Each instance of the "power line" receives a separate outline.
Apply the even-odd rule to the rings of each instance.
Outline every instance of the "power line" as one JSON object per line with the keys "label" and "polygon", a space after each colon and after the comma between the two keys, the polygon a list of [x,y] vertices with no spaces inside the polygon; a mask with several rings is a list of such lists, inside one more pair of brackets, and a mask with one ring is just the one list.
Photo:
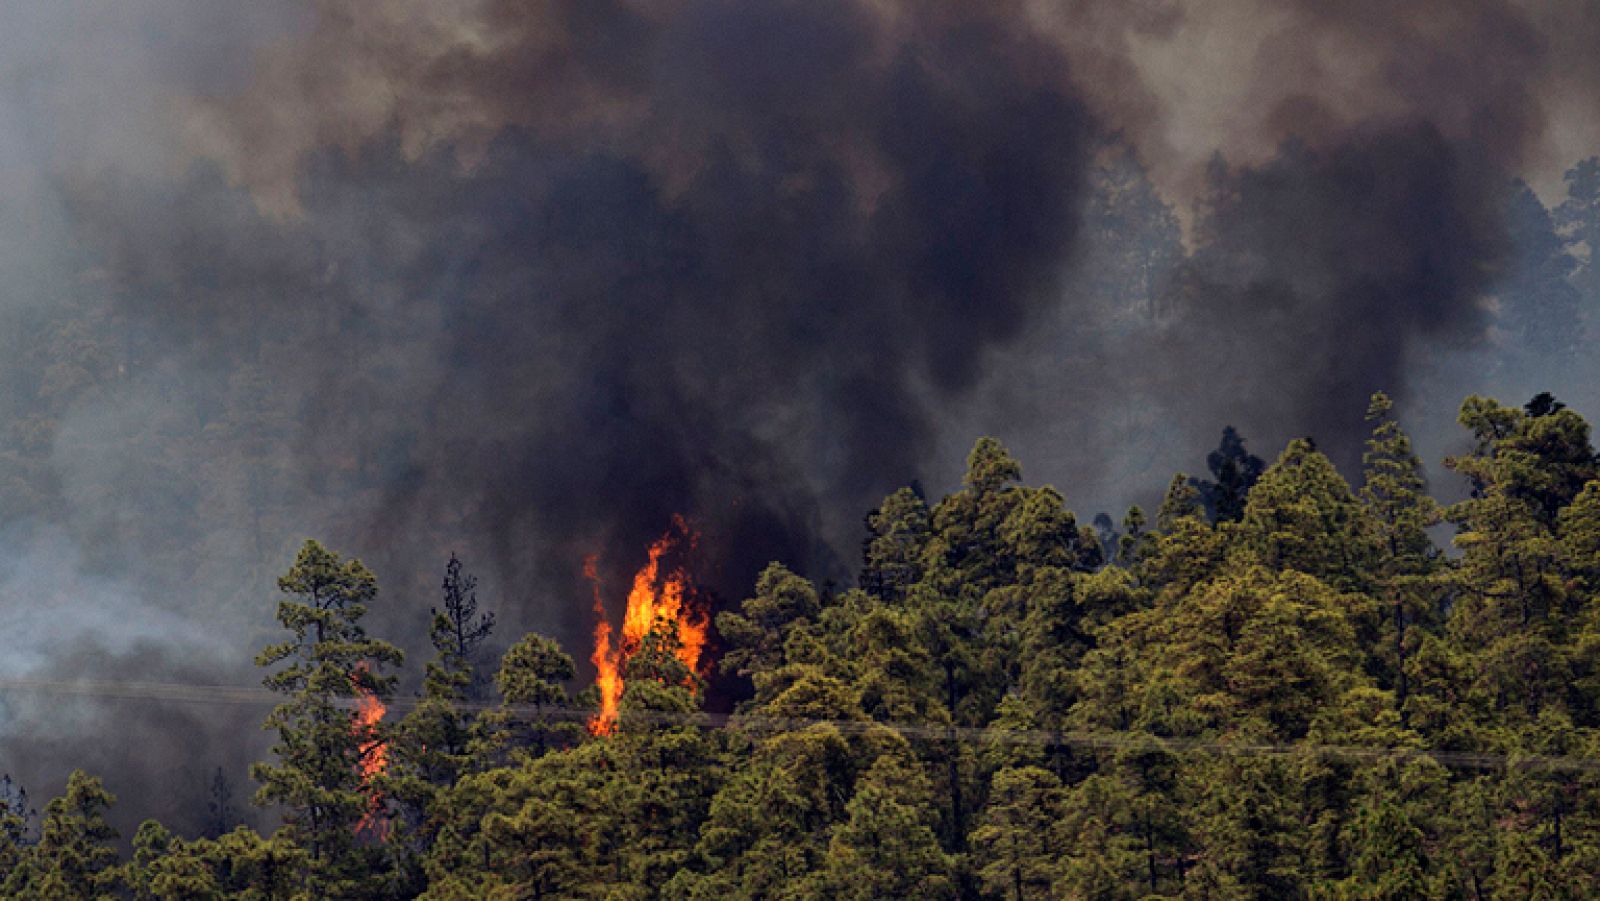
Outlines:
{"label": "power line", "polygon": [[[1359,762],[1430,759],[1448,768],[1474,770],[1520,769],[1559,772],[1600,772],[1600,758],[1572,755],[1532,755],[1431,750],[1425,748],[1297,743],[1264,743],[1157,736],[1147,733],[964,727],[937,723],[783,717],[761,715],[627,710],[622,713],[625,722],[653,725],[736,729],[757,734],[824,728],[854,737],[888,729],[907,738],[961,743],[1068,747],[1104,751],[1193,752],[1220,756],[1281,757],[1309,754]],[[284,701],[283,696],[264,688],[153,682],[0,678],[0,694],[52,694],[122,700],[255,706],[272,706]],[[476,712],[499,711],[524,718],[586,723],[594,712],[578,708],[461,701],[452,703],[459,710]],[[399,712],[415,708],[423,699],[399,696],[384,703],[388,711]],[[356,697],[335,699],[336,706],[355,707]]]}
{"label": "power line", "polygon": [[262,688],[216,685],[127,681],[81,680],[53,680],[18,678],[0,679],[0,693],[40,693],[128,700],[146,700],[185,703],[220,704],[272,705],[281,702],[281,696]]}

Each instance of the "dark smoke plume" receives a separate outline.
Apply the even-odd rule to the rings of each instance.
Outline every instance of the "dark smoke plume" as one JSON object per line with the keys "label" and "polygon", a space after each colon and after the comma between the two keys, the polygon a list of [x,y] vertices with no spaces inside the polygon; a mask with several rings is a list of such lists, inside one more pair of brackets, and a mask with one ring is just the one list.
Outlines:
{"label": "dark smoke plume", "polygon": [[[321,149],[297,160],[293,218],[273,224],[246,210],[197,234],[190,223],[244,202],[203,174],[190,181],[171,218],[184,228],[105,233],[140,315],[180,323],[189,353],[253,359],[303,391],[308,439],[297,467],[322,479],[348,453],[378,502],[358,545],[383,549],[447,520],[492,551],[508,586],[558,594],[521,602],[559,608],[586,547],[622,572],[675,511],[701,519],[726,567],[716,586],[736,594],[768,558],[824,564],[817,499],[857,510],[919,471],[940,400],[973,384],[989,349],[1014,337],[1053,299],[1058,265],[1071,247],[1094,126],[1071,90],[1062,54],[1032,33],[1010,4],[910,6],[889,16],[856,2],[702,3],[648,13],[625,3],[488,4],[484,17],[499,37],[486,59],[458,46],[438,47],[413,86],[508,125],[468,152],[467,137],[407,154],[408,109],[352,151]],[[99,184],[82,193],[86,220],[120,222],[119,209],[144,205]],[[278,124],[271,105],[248,114]],[[270,346],[276,328],[295,346]]]}
{"label": "dark smoke plume", "polygon": [[1171,317],[1160,345],[1164,368],[1153,373],[1161,396],[1177,396],[1178,386],[1199,384],[1211,403],[1233,408],[1201,407],[1193,430],[1230,415],[1251,433],[1313,435],[1344,464],[1359,465],[1365,401],[1377,389],[1403,394],[1409,382],[1408,362],[1424,347],[1477,341],[1486,322],[1480,299],[1503,262],[1508,243],[1498,213],[1503,192],[1495,170],[1448,143],[1429,122],[1343,134],[1334,145],[1317,148],[1292,143],[1267,165],[1212,173],[1217,192],[1201,222],[1205,244],[1179,271],[1165,304]]}
{"label": "dark smoke plume", "polygon": [[1272,446],[1293,435],[1312,435],[1350,472],[1359,463],[1365,398],[1377,389],[1406,400],[1418,364],[1432,350],[1477,346],[1486,334],[1486,302],[1510,250],[1503,214],[1513,176],[1534,152],[1546,119],[1540,96],[1561,59],[1524,9],[1512,2],[1302,4],[1275,7],[1272,27],[1250,58],[1246,97],[1237,119],[1254,123],[1223,142],[1243,163],[1213,156],[1197,194],[1192,255],[1177,269],[1158,304],[1165,319],[1158,331],[1159,365],[1146,372],[1142,385],[1188,436],[1234,421]]}

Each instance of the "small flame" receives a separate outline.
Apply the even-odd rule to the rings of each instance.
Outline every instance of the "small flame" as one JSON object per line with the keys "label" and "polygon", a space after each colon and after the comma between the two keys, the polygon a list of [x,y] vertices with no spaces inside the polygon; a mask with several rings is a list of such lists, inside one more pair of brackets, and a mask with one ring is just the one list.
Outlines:
{"label": "small flame", "polygon": [[368,664],[364,661],[357,664],[357,670],[351,680],[357,695],[352,729],[360,742],[357,766],[363,783],[368,789],[368,808],[354,830],[359,834],[369,833],[381,840],[386,838],[387,822],[384,816],[384,799],[381,792],[374,784],[374,780],[386,771],[388,743],[376,737],[376,729],[386,712],[386,707],[374,693],[363,685],[360,677],[368,671]]}
{"label": "small flame", "polygon": [[620,647],[612,645],[612,628],[606,618],[594,555],[584,560],[584,574],[593,587],[596,620],[594,652],[591,657],[597,671],[597,686],[600,692],[600,710],[588,725],[593,736],[611,735],[615,728],[618,708],[624,687],[622,672],[626,661],[636,654],[644,639],[658,621],[675,623],[680,644],[676,657],[690,670],[699,673],[708,635],[708,619],[704,611],[693,603],[694,593],[688,575],[680,566],[663,573],[662,559],[670,550],[693,550],[698,538],[681,516],[674,516],[672,524],[662,537],[649,546],[646,564],[635,574],[625,610]]}
{"label": "small flame", "polygon": [[622,685],[619,661],[611,643],[612,629],[607,619],[602,597],[595,554],[584,559],[584,576],[592,585],[593,609],[597,621],[594,632],[594,649],[590,659],[597,671],[596,682],[600,695],[601,710],[590,722],[591,734],[608,736],[614,730]]}

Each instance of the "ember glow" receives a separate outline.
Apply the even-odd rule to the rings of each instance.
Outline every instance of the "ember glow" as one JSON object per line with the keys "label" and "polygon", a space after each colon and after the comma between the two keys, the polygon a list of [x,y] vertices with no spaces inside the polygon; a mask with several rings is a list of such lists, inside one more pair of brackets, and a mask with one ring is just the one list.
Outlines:
{"label": "ember glow", "polygon": [[596,683],[600,693],[600,710],[588,725],[592,735],[610,735],[615,729],[620,699],[624,688],[623,671],[628,660],[637,653],[646,635],[658,622],[675,624],[680,645],[676,656],[692,672],[700,673],[707,640],[709,617],[697,600],[694,588],[682,560],[694,548],[698,538],[681,516],[675,516],[669,529],[649,547],[647,563],[635,574],[625,608],[620,645],[612,645],[613,630],[606,615],[594,556],[585,559],[584,571],[592,586],[597,622],[594,633],[594,649],[591,659],[597,670]]}
{"label": "ember glow", "polygon": [[354,733],[361,742],[357,763],[357,767],[369,794],[368,808],[356,827],[357,834],[372,834],[381,841],[386,838],[387,822],[383,817],[384,800],[381,792],[374,784],[374,780],[386,771],[388,743],[376,737],[376,730],[386,712],[386,707],[376,695],[362,684],[359,676],[368,670],[364,662],[357,666],[357,674],[351,678],[357,695],[353,726]]}

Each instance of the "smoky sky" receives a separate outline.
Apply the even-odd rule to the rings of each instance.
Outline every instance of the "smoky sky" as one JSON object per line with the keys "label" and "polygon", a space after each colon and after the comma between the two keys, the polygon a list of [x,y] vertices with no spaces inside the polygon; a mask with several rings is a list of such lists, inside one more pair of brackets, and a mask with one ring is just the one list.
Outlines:
{"label": "smoky sky", "polygon": [[[280,0],[226,22],[157,0],[122,5],[85,1],[32,11],[5,78],[0,174],[0,262],[14,275],[5,305],[14,351],[1,369],[12,428],[2,457],[15,552],[1,605],[22,606],[59,569],[93,592],[52,594],[37,653],[9,671],[250,682],[250,655],[273,636],[271,583],[306,536],[367,559],[385,586],[371,626],[417,653],[445,556],[453,549],[478,573],[508,640],[527,628],[554,634],[581,660],[592,625],[580,561],[598,552],[607,585],[620,586],[676,512],[704,531],[700,577],[727,604],[774,558],[822,579],[850,580],[864,513],[888,491],[914,480],[950,487],[975,436],[992,432],[1017,446],[1029,473],[1099,505],[1147,499],[1175,468],[1193,468],[1225,423],[1238,424],[1264,457],[1290,435],[1311,434],[1343,464],[1358,458],[1366,396],[1379,388],[1406,400],[1429,353],[1482,346],[1488,325],[1485,301],[1509,253],[1501,209],[1510,178],[1541,162],[1552,109],[1569,109],[1594,72],[1561,15],[1507,2],[1384,4],[909,2],[846,0],[743,2]],[[46,733],[42,707],[12,703],[0,725],[0,751],[52,780],[75,735],[194,733],[194,773],[226,760],[237,778],[260,742],[230,739],[257,711],[146,713],[94,705]],[[1137,317],[1108,311],[1102,273],[1124,270],[1143,236],[1104,228],[1093,178],[1112,159],[1133,158],[1167,196],[1145,201],[1147,223],[1187,222],[1187,246],[1142,250]],[[94,756],[135,807],[161,792],[165,751]],[[121,642],[97,637],[117,615],[157,626]]]}
{"label": "smoky sky", "polygon": [[[304,398],[291,417],[304,426],[295,469],[321,480],[349,455],[362,478],[376,478],[371,544],[380,547],[457,509],[504,567],[523,574],[549,552],[569,570],[583,547],[634,552],[677,511],[702,519],[730,568],[725,590],[738,591],[768,558],[819,562],[818,494],[859,507],[920,467],[933,428],[934,402],[974,383],[989,349],[1014,337],[1051,298],[1060,261],[1070,256],[1094,125],[1074,95],[1064,57],[997,6],[978,12],[952,7],[889,26],[855,3],[700,4],[662,21],[638,21],[629,9],[577,4],[545,10],[571,33],[564,49],[502,47],[511,74],[445,66],[451,87],[508,107],[544,71],[648,107],[615,143],[530,120],[499,130],[464,169],[457,144],[408,157],[399,127],[386,129],[351,152],[333,148],[307,153],[297,169],[295,217],[273,222],[203,165],[172,196],[151,197],[113,180],[93,180],[73,191],[83,221],[113,226],[95,235],[123,287],[127,314],[171,331],[155,339],[220,370],[239,359],[259,360]],[[125,230],[128,211],[155,208],[167,225]],[[677,141],[693,158],[650,158]]]}
{"label": "smoky sky", "polygon": [[[1470,346],[1481,338],[1487,316],[1479,301],[1510,251],[1498,210],[1508,192],[1480,160],[1451,146],[1431,123],[1418,123],[1356,130],[1323,147],[1292,144],[1267,165],[1212,173],[1215,193],[1202,217],[1205,245],[1179,268],[1161,301],[1173,314],[1159,344],[1169,365],[1151,378],[1205,382],[1214,404],[1232,406],[1231,415],[1214,406],[1188,414],[1230,415],[1254,435],[1281,430],[1311,436],[1348,468],[1359,465],[1366,399],[1376,390],[1406,393],[1410,357],[1424,344]],[[1175,384],[1157,387],[1165,397],[1178,393]]]}

